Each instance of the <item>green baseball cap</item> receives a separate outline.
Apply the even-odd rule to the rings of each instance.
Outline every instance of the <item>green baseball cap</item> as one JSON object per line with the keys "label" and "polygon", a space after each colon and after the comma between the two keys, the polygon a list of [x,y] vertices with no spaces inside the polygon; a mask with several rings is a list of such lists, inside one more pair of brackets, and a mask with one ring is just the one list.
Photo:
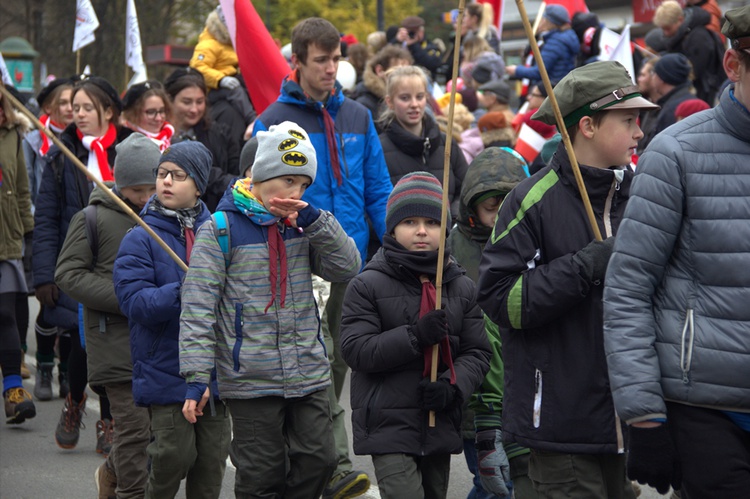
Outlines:
{"label": "green baseball cap", "polygon": [[[576,123],[584,116],[591,116],[598,111],[621,109],[658,109],[658,106],[643,98],[626,69],[620,63],[613,61],[599,61],[575,69],[566,75],[554,88],[554,94],[564,120],[566,128]],[[550,125],[557,125],[551,103],[548,96],[532,118]]]}
{"label": "green baseball cap", "polygon": [[725,12],[725,21],[722,30],[723,34],[732,41],[732,48],[736,50],[745,50],[750,48],[750,6],[745,6]]}

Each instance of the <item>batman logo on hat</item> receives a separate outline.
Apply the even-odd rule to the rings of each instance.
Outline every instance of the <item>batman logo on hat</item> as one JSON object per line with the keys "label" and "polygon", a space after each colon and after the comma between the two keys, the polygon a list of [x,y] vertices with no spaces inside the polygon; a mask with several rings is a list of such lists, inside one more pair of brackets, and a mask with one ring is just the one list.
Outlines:
{"label": "batman logo on hat", "polygon": [[287,151],[295,148],[299,143],[299,141],[295,139],[285,139],[279,144],[278,149],[280,151]]}
{"label": "batman logo on hat", "polygon": [[288,152],[282,155],[281,160],[284,163],[290,166],[300,167],[306,165],[308,162],[307,156],[299,152],[294,151],[292,152]]}
{"label": "batman logo on hat", "polygon": [[300,132],[296,130],[292,129],[288,130],[288,134],[297,139],[304,140],[305,140],[305,136]]}

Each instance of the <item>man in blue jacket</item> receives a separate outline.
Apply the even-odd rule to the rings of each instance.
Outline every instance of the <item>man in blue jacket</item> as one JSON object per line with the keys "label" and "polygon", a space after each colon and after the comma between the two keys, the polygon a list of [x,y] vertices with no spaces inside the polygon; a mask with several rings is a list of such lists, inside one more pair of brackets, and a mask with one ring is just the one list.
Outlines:
{"label": "man in blue jacket", "polygon": [[[292,63],[295,68],[282,84],[280,97],[263,112],[256,122],[253,134],[285,121],[294,121],[308,132],[317,154],[318,166],[316,179],[303,195],[303,200],[334,215],[348,235],[353,238],[365,263],[369,237],[368,218],[381,239],[385,229],[386,202],[392,186],[378,136],[369,112],[365,107],[343,95],[341,86],[335,79],[341,55],[339,31],[328,21],[320,18],[308,18],[297,24],[292,32]],[[333,382],[329,390],[339,464],[330,485],[324,492],[324,498],[343,499],[360,495],[369,488],[369,479],[364,472],[353,471],[349,456],[343,409],[338,404],[347,368],[340,355],[340,325],[343,297],[348,283],[331,283],[330,294],[323,317],[323,329],[331,362]]]}

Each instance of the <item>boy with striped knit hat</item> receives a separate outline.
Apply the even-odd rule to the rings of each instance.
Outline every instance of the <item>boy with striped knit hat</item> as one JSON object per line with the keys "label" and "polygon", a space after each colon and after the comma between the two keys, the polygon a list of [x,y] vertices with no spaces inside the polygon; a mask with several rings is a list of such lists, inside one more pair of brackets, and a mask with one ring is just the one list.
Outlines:
{"label": "boy with striped knit hat", "polygon": [[250,178],[237,179],[227,190],[212,220],[197,231],[189,269],[183,285],[180,333],[180,369],[187,382],[183,414],[190,423],[202,414],[212,370],[216,369],[219,393],[230,409],[234,432],[229,454],[236,469],[235,493],[237,497],[264,496],[319,498],[337,467],[327,389],[330,384],[330,364],[326,354],[313,293],[311,273],[329,281],[344,282],[357,275],[362,263],[354,241],[348,237],[331,213],[317,209],[300,199],[306,188],[316,179],[317,157],[307,132],[293,122],[284,122],[257,134],[258,144]]}
{"label": "boy with striped knit hat", "polygon": [[[359,276],[350,283],[344,300],[342,320],[342,352],[345,360],[352,369],[351,392],[352,419],[355,454],[371,454],[382,497],[446,497],[451,454],[459,454],[463,448],[460,427],[462,408],[489,370],[490,348],[483,326],[481,311],[476,303],[474,283],[446,251],[443,265],[442,308],[437,311],[435,280],[441,231],[448,229],[441,226],[442,188],[437,178],[426,172],[414,172],[405,176],[397,183],[388,199],[384,243]],[[437,381],[430,381],[431,353],[434,345],[439,345],[440,358]],[[428,427],[429,411],[435,411],[436,426]]]}

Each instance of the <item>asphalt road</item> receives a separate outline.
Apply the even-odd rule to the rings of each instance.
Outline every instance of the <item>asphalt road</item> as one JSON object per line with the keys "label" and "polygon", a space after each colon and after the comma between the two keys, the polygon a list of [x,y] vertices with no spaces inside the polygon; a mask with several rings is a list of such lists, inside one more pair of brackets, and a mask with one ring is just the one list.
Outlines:
{"label": "asphalt road", "polygon": [[[17,426],[0,424],[0,499],[96,498],[94,473],[104,458],[95,452],[95,425],[99,417],[98,397],[88,389],[89,399],[83,421],[87,428],[81,430],[79,445],[73,450],[60,449],[55,443],[54,433],[63,403],[62,399],[56,398],[46,402],[35,401],[38,414],[35,418]],[[466,467],[463,455],[455,455],[452,460],[448,499],[464,499],[471,488],[471,476]],[[32,378],[24,382],[26,390],[33,391],[35,371],[35,345],[33,325],[38,309],[37,301],[32,298],[30,304],[32,321],[28,335],[29,350],[25,359],[32,373]],[[233,466],[228,462],[220,498],[227,499],[234,497],[233,486],[235,474]],[[355,456],[351,451],[351,457],[355,468],[367,472],[374,483],[375,477],[369,456]],[[342,404],[349,414],[348,379],[342,395]],[[644,489],[641,499],[653,499],[664,497],[649,489]],[[363,498],[380,498],[375,483]],[[57,379],[57,368],[55,367],[53,393],[58,394]],[[177,497],[185,497],[183,489]]]}

